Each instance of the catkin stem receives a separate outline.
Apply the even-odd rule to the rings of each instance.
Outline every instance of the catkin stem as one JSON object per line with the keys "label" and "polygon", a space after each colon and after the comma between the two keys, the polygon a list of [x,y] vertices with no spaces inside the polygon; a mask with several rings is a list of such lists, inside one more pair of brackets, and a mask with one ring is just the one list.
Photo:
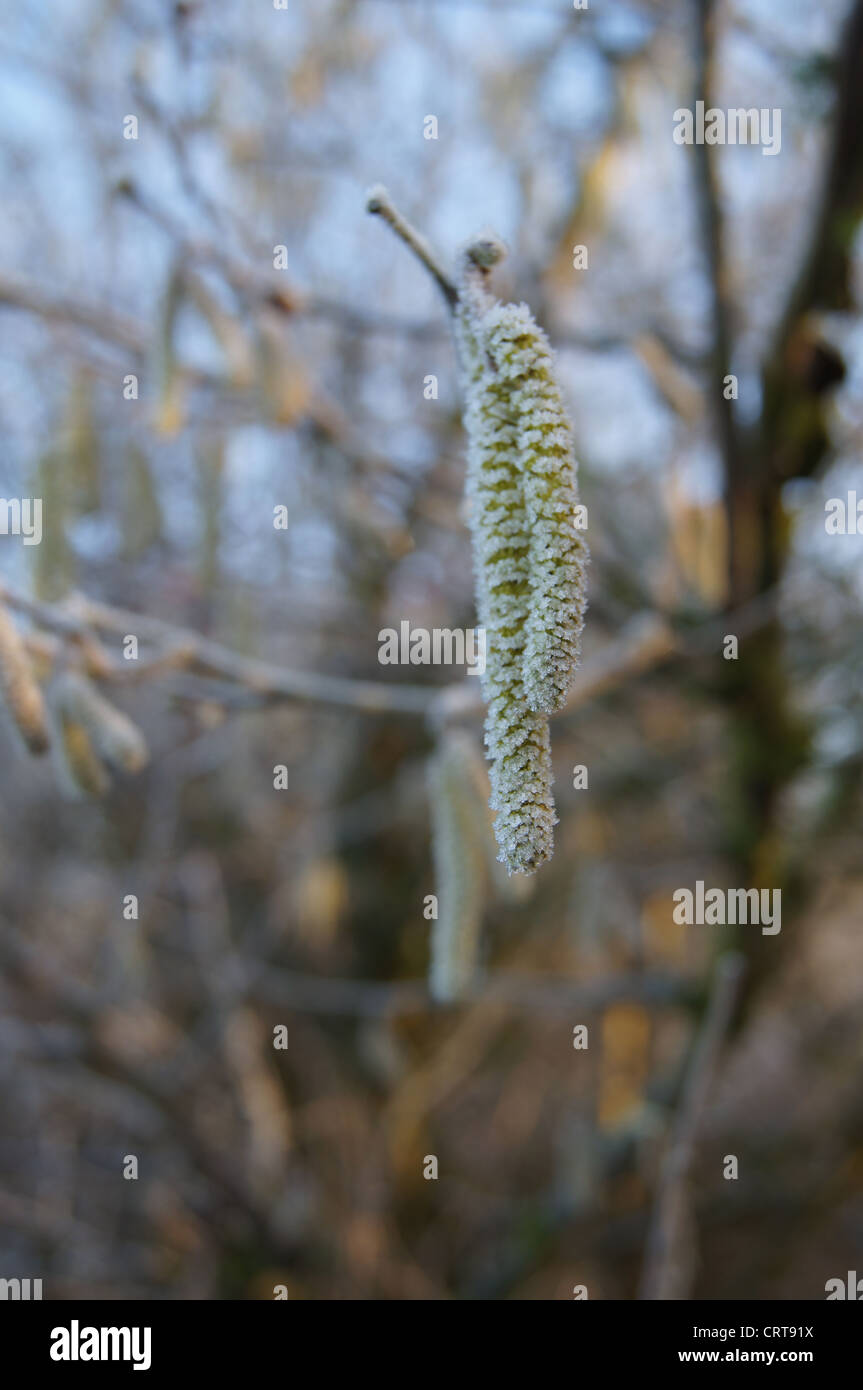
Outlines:
{"label": "catkin stem", "polygon": [[367,193],[367,211],[382,217],[431,274],[444,296],[450,309],[454,309],[458,299],[458,290],[443,269],[427,241],[396,208],[384,185],[376,185]]}

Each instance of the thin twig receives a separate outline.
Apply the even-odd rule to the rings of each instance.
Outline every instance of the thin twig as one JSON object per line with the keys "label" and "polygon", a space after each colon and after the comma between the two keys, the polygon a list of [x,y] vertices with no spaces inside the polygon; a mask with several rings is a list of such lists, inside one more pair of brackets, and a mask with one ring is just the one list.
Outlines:
{"label": "thin twig", "polygon": [[640,1300],[659,1301],[686,1297],[681,1288],[681,1268],[686,1262],[681,1248],[686,1238],[689,1208],[687,1186],[701,1120],[721,1050],[732,1016],[745,966],[743,955],[737,952],[724,954],[716,965],[710,999],[689,1064],[666,1155],[661,1168],[656,1198],[646,1245],[645,1261],[639,1296]]}
{"label": "thin twig", "polygon": [[87,623],[102,631],[124,634],[131,633],[172,649],[177,661],[201,673],[227,677],[256,693],[264,705],[283,699],[312,701],[374,713],[398,712],[425,714],[434,691],[421,686],[389,684],[292,670],[241,655],[217,643],[150,617],[111,607],[77,595],[72,609]]}
{"label": "thin twig", "polygon": [[115,311],[106,305],[87,302],[74,295],[62,293],[53,295],[45,292],[41,285],[34,279],[4,274],[0,279],[0,305],[25,311],[45,320],[70,324],[94,334],[98,337],[116,344],[134,357],[145,354],[147,341],[144,329],[136,320]]}
{"label": "thin twig", "polygon": [[426,240],[395,207],[386,189],[381,185],[377,185],[368,191],[367,210],[371,213],[381,216],[414,254],[433,277],[445,298],[450,310],[454,309],[458,301],[458,290],[443,268]]}
{"label": "thin twig", "polygon": [[[623,973],[583,984],[504,971],[483,978],[464,995],[462,1003],[493,999],[527,1012],[570,1014],[573,1010],[596,1011],[618,1002],[635,1000],[651,1008],[691,1002],[692,984],[681,977],[660,973]],[[262,1003],[314,1014],[376,1017],[435,1010],[425,980],[408,980],[385,983],[302,974],[281,970],[268,964],[262,966],[250,990],[253,996]]]}
{"label": "thin twig", "polygon": [[[75,656],[90,676],[110,684],[136,684],[174,672],[211,679],[215,683],[199,689],[181,680],[170,691],[181,699],[206,699],[230,708],[261,709],[285,702],[307,701],[369,713],[398,713],[425,717],[435,730],[452,721],[474,718],[484,707],[479,678],[467,678],[440,686],[377,681],[299,671],[244,656],[189,630],[147,615],[100,603],[76,592],[58,605],[36,600],[0,580],[0,601],[28,616],[36,627],[55,634],[76,649]],[[775,588],[722,618],[677,631],[664,616],[649,611],[633,614],[617,637],[589,655],[578,672],[565,707],[555,717],[575,711],[586,702],[655,667],[679,652],[695,655],[716,650],[725,632],[752,634],[775,617],[780,592]],[[135,635],[155,648],[138,662],[112,660],[95,634]],[[32,631],[24,637],[33,654],[55,666],[65,649]]]}
{"label": "thin twig", "polygon": [[[55,605],[35,600],[0,580],[0,601],[28,615],[36,626],[57,634],[78,648],[88,674],[112,684],[140,683],[174,671],[231,683],[199,691],[199,697],[245,709],[266,708],[283,702],[308,701],[370,713],[400,713],[425,717],[433,727],[478,715],[484,707],[479,678],[467,678],[442,686],[379,682],[290,669],[242,655],[194,632],[153,617],[98,602],[78,593]],[[641,612],[629,619],[618,636],[590,655],[579,670],[562,714],[570,713],[612,688],[655,667],[680,650],[695,653],[714,650],[725,631],[755,631],[775,613],[777,595],[773,591],[722,620],[677,633],[661,614]],[[137,663],[110,659],[94,633],[121,635],[134,634],[155,649]],[[38,634],[27,634],[35,654],[56,663],[62,649],[38,640]],[[179,683],[174,694],[196,699],[194,688]]]}

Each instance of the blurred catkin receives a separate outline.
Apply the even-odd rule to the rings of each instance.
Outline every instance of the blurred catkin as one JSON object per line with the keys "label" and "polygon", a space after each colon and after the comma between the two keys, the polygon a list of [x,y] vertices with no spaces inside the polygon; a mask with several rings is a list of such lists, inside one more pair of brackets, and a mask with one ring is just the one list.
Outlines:
{"label": "blurred catkin", "polygon": [[57,683],[55,698],[64,720],[83,729],[100,756],[118,770],[131,773],[138,772],[146,765],[149,756],[146,742],[140,730],[128,717],[109,702],[85,676],[68,671]]}
{"label": "blurred catkin", "polygon": [[41,544],[33,548],[32,558],[34,594],[41,599],[54,602],[64,596],[75,583],[76,559],[66,533],[75,515],[72,481],[70,475],[68,455],[59,450],[41,456],[37,461],[30,484],[32,495],[42,499],[44,526]]}
{"label": "blurred catkin", "polygon": [[14,724],[31,753],[42,754],[48,750],[50,740],[47,712],[40,688],[35,678],[31,662],[22,637],[5,607],[0,604],[0,685],[4,702]]}
{"label": "blurred catkin", "polygon": [[106,794],[110,785],[110,779],[106,769],[95,749],[88,733],[82,724],[61,712],[60,721],[64,770],[75,792],[94,798],[100,798]]}
{"label": "blurred catkin", "polygon": [[492,800],[500,859],[511,872],[532,872],[552,855],[555,818],[547,714],[563,705],[577,659],[586,595],[584,576],[587,551],[575,528],[577,497],[571,435],[554,375],[547,340],[524,305],[503,305],[494,300],[487,289],[488,271],[504,255],[500,241],[490,235],[473,242],[464,255],[454,324],[466,401],[465,422],[469,440],[467,480],[479,616],[488,641],[484,691],[487,702],[486,741],[491,767]]}
{"label": "blurred catkin", "polygon": [[150,547],[158,543],[162,535],[163,521],[157,486],[146,454],[133,444],[129,449],[125,469],[126,489],[122,518],[123,558],[129,561],[139,560]]}
{"label": "blurred catkin", "polygon": [[428,774],[438,915],[432,926],[429,988],[433,997],[442,1003],[456,1001],[470,987],[476,971],[487,873],[485,854],[486,812],[472,765],[478,760],[472,739],[462,731],[446,731],[430,761]]}

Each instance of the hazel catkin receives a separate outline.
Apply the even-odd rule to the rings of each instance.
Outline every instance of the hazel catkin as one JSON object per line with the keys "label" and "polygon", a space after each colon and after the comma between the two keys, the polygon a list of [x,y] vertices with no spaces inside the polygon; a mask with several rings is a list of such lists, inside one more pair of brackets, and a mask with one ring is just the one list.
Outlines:
{"label": "hazel catkin", "polygon": [[469,444],[467,482],[479,618],[486,631],[487,655],[483,685],[487,703],[486,736],[499,856],[511,872],[532,872],[552,855],[555,818],[547,715],[563,706],[577,661],[586,600],[585,570],[588,549],[576,529],[577,487],[571,433],[554,373],[548,341],[525,305],[499,304],[487,290],[488,271],[503,255],[502,245],[490,235],[474,242],[464,254],[455,323]]}

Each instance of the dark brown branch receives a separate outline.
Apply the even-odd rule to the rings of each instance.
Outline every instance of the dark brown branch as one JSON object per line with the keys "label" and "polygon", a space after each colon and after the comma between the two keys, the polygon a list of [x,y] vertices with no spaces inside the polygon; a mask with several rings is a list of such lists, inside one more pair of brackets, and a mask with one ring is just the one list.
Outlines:
{"label": "dark brown branch", "polygon": [[[724,222],[721,205],[716,147],[705,143],[694,145],[697,202],[711,297],[712,338],[708,368],[708,386],[710,410],[715,423],[725,482],[724,500],[728,521],[729,605],[739,598],[737,580],[739,552],[745,532],[741,516],[743,460],[733,412],[733,401],[726,398],[725,381],[731,370],[732,342],[732,313],[727,289],[728,277],[724,246]],[[693,102],[703,100],[706,109],[712,106],[715,0],[695,0],[696,12],[695,72]]]}

